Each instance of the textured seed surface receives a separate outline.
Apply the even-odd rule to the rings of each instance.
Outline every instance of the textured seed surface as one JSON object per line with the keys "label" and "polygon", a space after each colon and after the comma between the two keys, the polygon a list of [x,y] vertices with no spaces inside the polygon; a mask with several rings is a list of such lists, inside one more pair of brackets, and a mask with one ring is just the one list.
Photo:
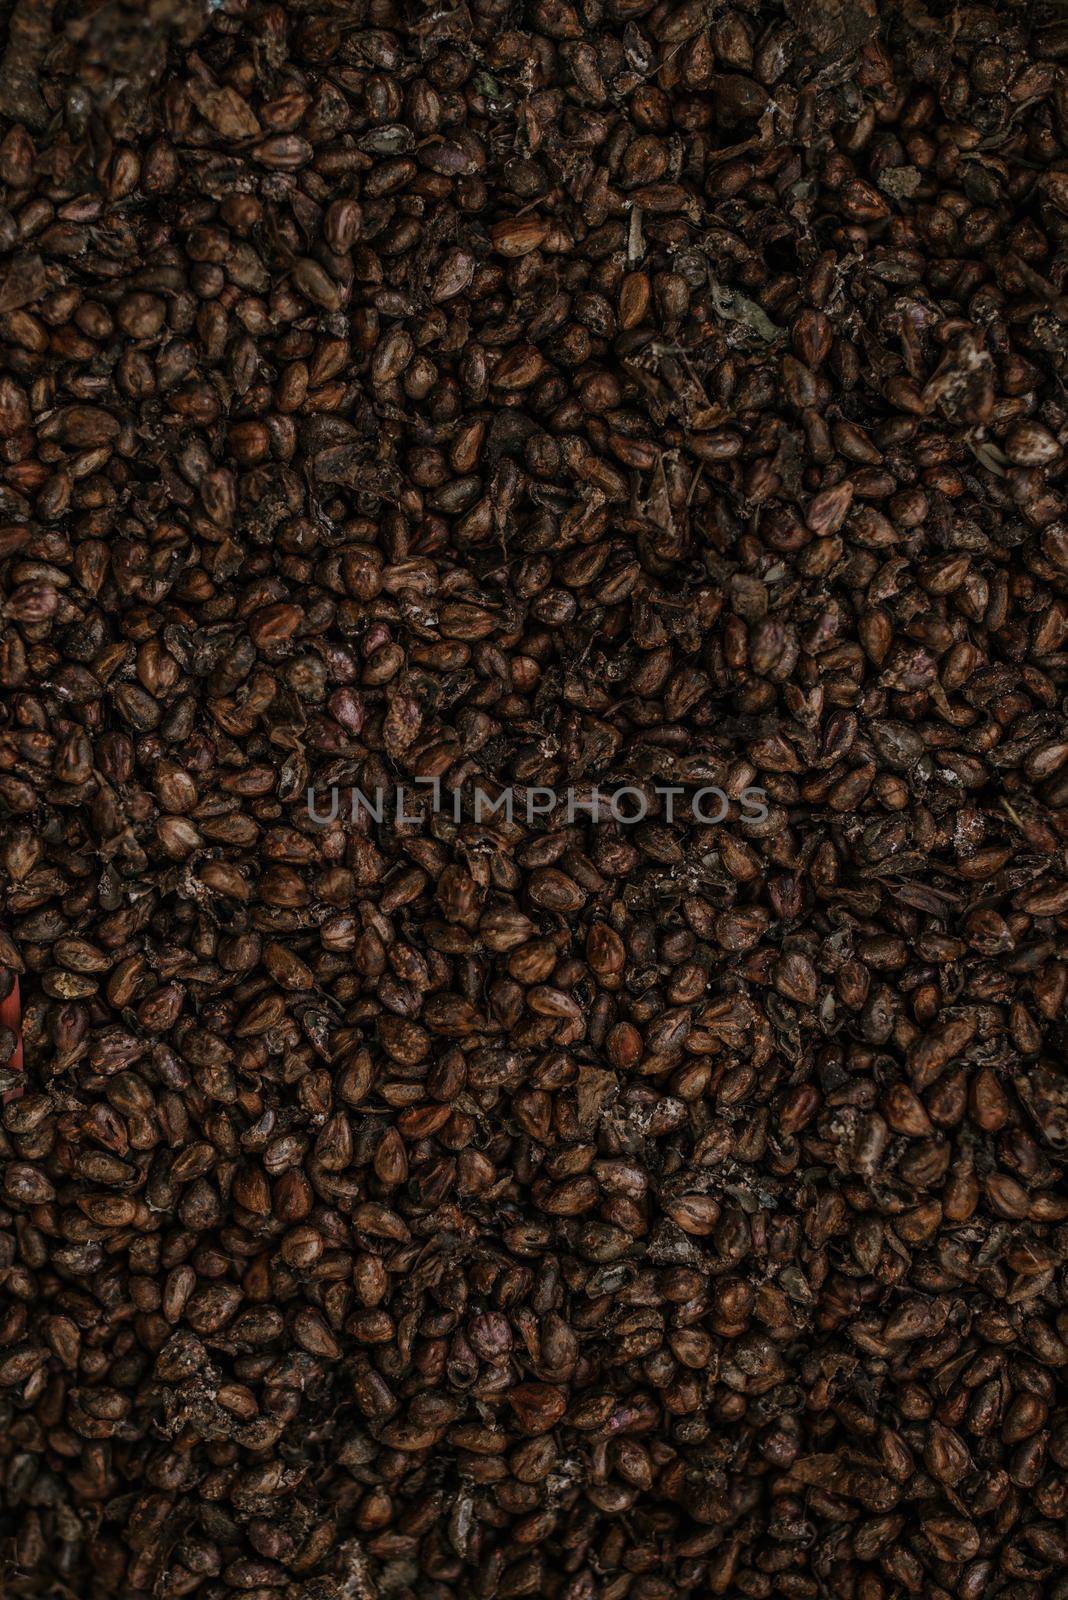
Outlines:
{"label": "textured seed surface", "polygon": [[452,8],[398,0],[6,0],[0,38],[0,1579],[14,1600],[704,1600],[1068,1600],[1068,515],[1068,405],[1068,26],[1061,5],[875,5],[872,0],[476,0]]}

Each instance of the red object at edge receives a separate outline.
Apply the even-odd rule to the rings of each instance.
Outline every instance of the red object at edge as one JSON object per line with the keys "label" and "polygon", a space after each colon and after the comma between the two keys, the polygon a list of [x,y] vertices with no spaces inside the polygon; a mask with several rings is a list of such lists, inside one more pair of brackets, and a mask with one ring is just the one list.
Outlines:
{"label": "red object at edge", "polygon": [[[18,977],[15,976],[11,992],[4,1000],[0,1001],[0,1024],[10,1028],[16,1033],[16,1043],[14,1051],[6,1066],[9,1071],[22,1073],[24,1069],[20,990]],[[20,1097],[23,1092],[23,1086],[10,1088],[3,1096],[3,1103],[8,1103]]]}

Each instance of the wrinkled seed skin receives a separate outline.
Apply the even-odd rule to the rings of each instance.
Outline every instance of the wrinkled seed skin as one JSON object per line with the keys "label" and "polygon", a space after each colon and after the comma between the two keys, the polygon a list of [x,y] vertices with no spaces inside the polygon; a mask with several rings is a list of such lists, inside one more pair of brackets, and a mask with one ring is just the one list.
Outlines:
{"label": "wrinkled seed skin", "polygon": [[[877,7],[866,0],[589,0],[437,6],[16,0],[4,23],[0,83],[0,1546],[5,1596],[182,1600],[698,1600],[1063,1600],[1068,1593],[1068,1105],[1064,1021],[1068,1004],[1067,506],[1068,25],[1056,6]],[[402,783],[407,814],[361,815],[348,801]],[[633,824],[590,807],[624,784],[647,809]],[[525,798],[572,786],[579,808],[526,815]],[[338,815],[308,814],[336,786]]]}

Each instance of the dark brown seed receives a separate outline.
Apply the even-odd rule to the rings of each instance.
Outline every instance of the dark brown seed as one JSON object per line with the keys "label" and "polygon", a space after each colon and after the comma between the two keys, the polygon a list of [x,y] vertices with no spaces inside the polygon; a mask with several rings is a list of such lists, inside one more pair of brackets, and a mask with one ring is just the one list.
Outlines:
{"label": "dark brown seed", "polygon": [[707,1595],[790,1600],[1065,1600],[1068,1346],[1066,1152],[1068,519],[1065,514],[1068,29],[1051,7],[881,8],[856,0],[757,5],[553,0],[454,7],[14,1],[0,40],[0,1487],[11,1594],[331,1600],[676,1600]]}

